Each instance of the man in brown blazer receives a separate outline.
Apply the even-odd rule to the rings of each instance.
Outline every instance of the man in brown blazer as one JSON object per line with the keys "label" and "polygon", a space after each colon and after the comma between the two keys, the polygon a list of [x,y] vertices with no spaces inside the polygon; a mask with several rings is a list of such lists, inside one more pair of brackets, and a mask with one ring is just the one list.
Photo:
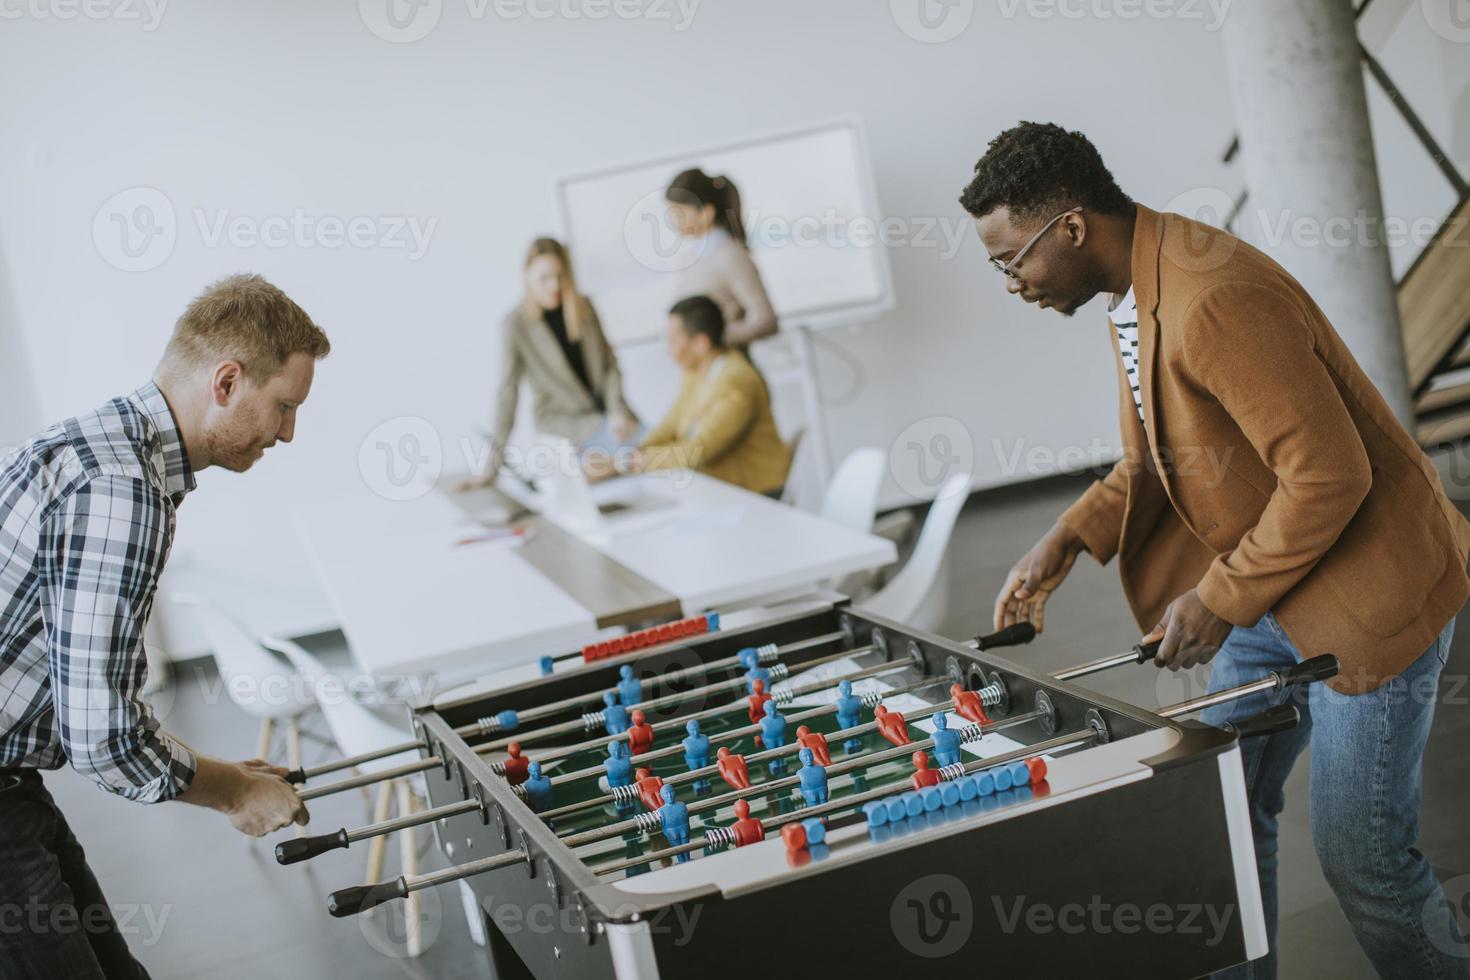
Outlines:
{"label": "man in brown blazer", "polygon": [[[1308,694],[1297,729],[1241,743],[1272,953],[1230,975],[1275,976],[1277,816],[1284,806],[1283,785],[1301,749],[1312,745],[1311,816],[1318,858],[1361,945],[1382,976],[1470,977],[1466,947],[1429,864],[1416,848],[1422,755],[1457,614],[1470,594],[1470,525],[1447,498],[1434,469],[1301,285],[1266,255],[1221,230],[1135,204],[1120,190],[1087,137],[1050,124],[1023,123],[992,140],[961,200],[1010,293],[1068,316],[1100,293],[1110,293],[1109,319],[1119,381],[1124,456],[1107,476],[1093,484],[1013,569],[995,604],[996,628],[1026,619],[1041,629],[1045,604],[1083,550],[1104,564],[1117,554],[1125,593],[1146,641],[1162,640],[1156,661],[1175,670],[1214,659],[1210,689],[1228,688],[1304,658],[1330,652],[1341,658],[1342,675]],[[1221,724],[1267,708],[1265,694],[1210,709],[1204,720]]]}

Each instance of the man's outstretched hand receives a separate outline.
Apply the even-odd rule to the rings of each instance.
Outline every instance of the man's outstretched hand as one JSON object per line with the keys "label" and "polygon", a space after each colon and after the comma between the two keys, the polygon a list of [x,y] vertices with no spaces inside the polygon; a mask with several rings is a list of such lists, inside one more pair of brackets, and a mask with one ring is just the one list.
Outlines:
{"label": "man's outstretched hand", "polygon": [[1039,635],[1044,626],[1044,607],[1052,592],[1062,583],[1085,546],[1080,537],[1070,528],[1059,522],[1015,564],[996,599],[992,626],[997,631],[1020,622],[1031,622]]}

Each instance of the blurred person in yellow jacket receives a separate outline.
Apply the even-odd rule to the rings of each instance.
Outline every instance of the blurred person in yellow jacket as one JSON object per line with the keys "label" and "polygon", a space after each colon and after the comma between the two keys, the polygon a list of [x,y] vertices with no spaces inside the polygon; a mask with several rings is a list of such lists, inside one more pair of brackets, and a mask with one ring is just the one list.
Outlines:
{"label": "blurred person in yellow jacket", "polygon": [[[693,296],[676,303],[669,313],[668,342],[670,356],[684,373],[680,392],[666,416],[645,439],[636,454],[617,460],[619,470],[630,472],[682,469],[697,471],[752,491],[778,497],[786,481],[792,453],[777,431],[765,383],[744,353],[725,344],[725,317],[716,302],[707,296]],[[613,475],[606,461],[588,460],[589,475],[595,478]]]}

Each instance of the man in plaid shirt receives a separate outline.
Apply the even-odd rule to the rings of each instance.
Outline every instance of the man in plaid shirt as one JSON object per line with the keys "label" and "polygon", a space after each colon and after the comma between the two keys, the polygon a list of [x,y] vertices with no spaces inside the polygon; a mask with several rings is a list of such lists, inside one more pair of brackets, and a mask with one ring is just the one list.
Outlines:
{"label": "man in plaid shirt", "polygon": [[113,793],[147,804],[175,799],[221,811],[241,831],[256,837],[307,819],[307,810],[282,770],[257,760],[234,764],[198,755],[162,728],[140,695],[147,674],[142,633],[173,538],[176,509],[195,484],[194,473],[212,465],[242,473],[277,441],[291,441],[297,409],[309,393],[315,362],[330,350],[326,335],[286,295],[259,276],[238,275],[209,286],[180,317],[152,382],[93,411],[52,426],[0,461],[0,911],[22,910],[0,922],[0,977],[146,977],[146,972],[131,956],[79,845],[43,784],[38,771],[67,763]]}

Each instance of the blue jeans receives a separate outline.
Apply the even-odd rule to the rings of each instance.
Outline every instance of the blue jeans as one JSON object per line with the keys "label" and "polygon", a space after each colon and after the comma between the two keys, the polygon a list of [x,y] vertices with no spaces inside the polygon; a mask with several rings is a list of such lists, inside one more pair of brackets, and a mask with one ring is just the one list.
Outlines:
{"label": "blue jeans", "polygon": [[[1260,694],[1208,709],[1201,718],[1212,726],[1247,717],[1292,697],[1302,716],[1294,730],[1241,743],[1270,952],[1266,956],[1216,975],[1225,978],[1275,978],[1276,964],[1278,816],[1285,806],[1284,784],[1300,752],[1311,744],[1310,811],[1313,840],[1323,871],[1360,944],[1380,976],[1387,978],[1470,978],[1470,954],[1430,864],[1417,848],[1423,753],[1431,725],[1440,674],[1447,660],[1455,624],[1452,619],[1434,643],[1399,676],[1368,693],[1348,696],[1317,683],[1286,693]],[[1233,628],[1214,660],[1208,689],[1215,691],[1243,684],[1302,659],[1274,617],[1268,612],[1253,628]]]}

